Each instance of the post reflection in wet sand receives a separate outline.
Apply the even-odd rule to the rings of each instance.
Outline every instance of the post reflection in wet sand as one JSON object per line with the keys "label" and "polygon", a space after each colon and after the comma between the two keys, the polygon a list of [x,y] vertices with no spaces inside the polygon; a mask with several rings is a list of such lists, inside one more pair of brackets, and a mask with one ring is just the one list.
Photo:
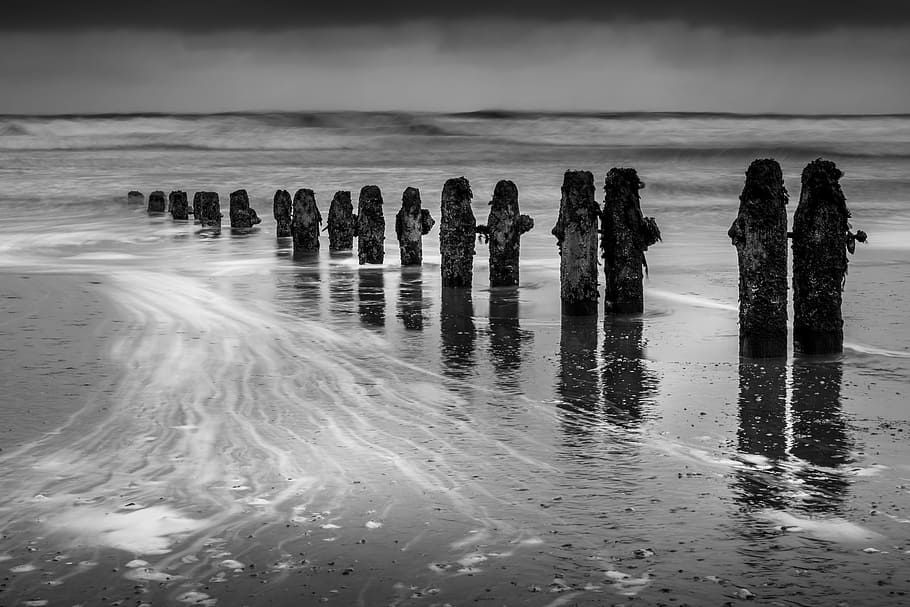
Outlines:
{"label": "post reflection in wet sand", "polygon": [[524,348],[531,348],[534,333],[520,329],[519,312],[519,290],[515,287],[491,288],[489,306],[490,352],[497,386],[512,391],[520,391],[520,373]]}
{"label": "post reflection in wet sand", "polygon": [[397,315],[407,330],[419,331],[423,330],[426,317],[426,306],[423,300],[423,286],[422,273],[419,267],[402,267],[397,306],[398,310]]}
{"label": "post reflection in wet sand", "polygon": [[384,272],[382,268],[359,268],[358,273],[358,311],[361,321],[365,326],[381,329],[385,328],[385,302]]}
{"label": "post reflection in wet sand", "polygon": [[643,358],[644,352],[643,321],[640,317],[616,317],[608,316],[604,321],[603,364],[602,377],[606,414],[612,421],[620,425],[625,425],[638,422],[643,416],[643,403],[652,401],[656,394],[658,378],[647,366]]}
{"label": "post reflection in wet sand", "polygon": [[278,288],[276,298],[282,310],[288,312],[294,317],[317,321],[321,320],[324,309],[322,293],[322,282],[321,269],[316,259],[305,262],[295,260],[290,268],[291,275],[282,280],[280,277],[277,282]]}
{"label": "post reflection in wet sand", "polygon": [[463,380],[472,375],[476,360],[475,345],[476,333],[472,295],[470,289],[443,286],[440,313],[442,369],[444,375],[456,379]]}
{"label": "post reflection in wet sand", "polygon": [[354,288],[356,277],[354,268],[343,261],[350,259],[350,254],[344,255],[332,255],[329,267],[329,290],[330,312],[338,320],[348,320],[355,312]]}
{"label": "post reflection in wet sand", "polygon": [[572,446],[581,446],[589,441],[597,420],[600,401],[596,350],[597,346],[597,326],[598,320],[596,316],[564,316],[561,322],[561,332],[559,354],[559,369],[556,390],[559,399],[557,403],[566,440]]}
{"label": "post reflection in wet sand", "polygon": [[839,514],[850,485],[844,466],[850,462],[850,443],[841,409],[842,370],[840,361],[796,356],[789,370],[784,360],[741,361],[739,369],[740,379],[738,447],[745,464],[737,473],[735,485],[741,501],[751,508],[780,510],[794,509],[813,514]]}

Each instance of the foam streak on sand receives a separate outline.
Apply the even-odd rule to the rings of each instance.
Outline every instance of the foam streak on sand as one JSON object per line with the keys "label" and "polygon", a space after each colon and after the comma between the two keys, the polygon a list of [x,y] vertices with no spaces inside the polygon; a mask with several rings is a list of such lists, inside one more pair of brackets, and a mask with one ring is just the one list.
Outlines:
{"label": "foam streak on sand", "polygon": [[[463,421],[445,412],[464,405],[457,397],[428,382],[405,381],[395,373],[404,371],[413,378],[413,368],[391,366],[383,356],[374,365],[363,351],[376,343],[342,335],[309,321],[284,318],[259,300],[255,305],[215,293],[203,281],[179,275],[136,270],[111,272],[107,292],[125,322],[117,330],[111,355],[124,369],[109,401],[88,402],[62,429],[2,458],[0,524],[13,526],[24,511],[43,522],[49,530],[82,545],[100,545],[140,555],[174,553],[164,561],[172,568],[199,543],[183,542],[192,536],[229,535],[256,517],[267,524],[285,524],[302,505],[318,503],[321,509],[342,511],[354,480],[380,494],[392,481],[400,494],[437,495],[475,528],[479,525],[506,542],[520,534],[507,523],[495,520],[475,497],[481,493],[494,503],[497,498],[473,479],[489,464],[475,459],[469,471],[455,460],[469,442],[494,446],[498,441],[478,428],[453,433],[450,425],[465,426]],[[536,470],[548,467],[511,447],[504,450],[518,467]]]}

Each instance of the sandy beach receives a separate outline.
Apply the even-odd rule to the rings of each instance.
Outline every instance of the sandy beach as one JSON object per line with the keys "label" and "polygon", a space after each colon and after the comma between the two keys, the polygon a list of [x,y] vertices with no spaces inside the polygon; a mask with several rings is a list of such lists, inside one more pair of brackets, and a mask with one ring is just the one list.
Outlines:
{"label": "sandy beach", "polygon": [[[838,356],[739,360],[736,253],[727,236],[747,163],[697,157],[672,165],[642,152],[643,208],[660,223],[664,240],[649,250],[644,315],[573,318],[560,316],[558,256],[552,234],[561,176],[546,145],[531,167],[520,153],[489,169],[460,163],[470,156],[493,157],[501,144],[481,142],[455,159],[475,187],[474,211],[482,220],[497,176],[516,176],[523,208],[537,223],[523,240],[520,286],[489,289],[485,245],[478,244],[473,289],[442,289],[437,232],[425,236],[423,269],[401,269],[391,227],[383,266],[358,267],[355,255],[330,255],[325,243],[316,258],[294,259],[289,239],[275,239],[270,196],[278,186],[291,187],[291,164],[266,151],[255,155],[251,200],[265,219],[253,232],[213,234],[127,204],[126,191],[161,180],[191,188],[193,171],[216,183],[234,183],[251,170],[244,154],[139,150],[114,161],[108,149],[83,154],[109,166],[104,193],[66,202],[67,178],[39,202],[5,197],[0,232],[0,388],[0,605],[331,605],[696,605],[746,602],[768,605],[901,605],[910,589],[909,418],[904,404],[910,365],[906,325],[908,278],[901,185],[851,157],[841,160],[854,221],[871,235],[852,258],[844,292],[845,352]],[[313,174],[351,174],[349,188],[376,181],[385,193],[387,227],[404,186],[415,182],[436,218],[445,169],[429,158],[421,165],[375,167],[366,153],[338,170],[335,155]],[[84,162],[62,152],[35,153],[34,186],[48,165]],[[63,229],[50,233],[35,209],[55,209]],[[793,207],[799,160],[785,159]],[[336,182],[319,182],[316,200],[325,208]],[[603,150],[565,151],[580,163]],[[169,174],[176,153],[183,169]]]}

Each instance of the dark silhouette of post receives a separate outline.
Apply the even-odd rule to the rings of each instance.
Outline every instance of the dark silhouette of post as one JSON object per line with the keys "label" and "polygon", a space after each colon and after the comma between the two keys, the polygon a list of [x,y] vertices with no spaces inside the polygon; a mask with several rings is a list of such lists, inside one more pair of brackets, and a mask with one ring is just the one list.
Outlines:
{"label": "dark silhouette of post", "polygon": [[[597,342],[598,338],[597,317],[592,315],[563,315],[561,321],[561,330],[559,348],[559,363],[556,387],[557,403],[566,445],[573,449],[589,449],[593,433],[601,412],[600,393],[598,386]],[[593,197],[593,176],[591,185]]]}
{"label": "dark silhouette of post", "polygon": [[382,209],[383,201],[380,188],[374,185],[368,185],[361,188],[356,223],[356,235],[358,239],[358,259],[360,264],[381,264],[384,258],[385,222]]}
{"label": "dark silhouette of post", "polygon": [[534,332],[520,328],[520,305],[518,288],[490,289],[488,326],[489,332],[489,353],[494,372],[494,382],[498,388],[515,393],[521,391],[521,379],[520,374],[525,350],[530,350],[533,342]]}
{"label": "dark silhouette of post", "polygon": [[275,192],[273,203],[273,215],[276,221],[277,226],[276,231],[276,237],[282,238],[291,236],[292,211],[292,200],[289,191],[280,189]]}
{"label": "dark silhouette of post", "polygon": [[248,195],[246,189],[242,189],[230,193],[230,210],[229,210],[231,226],[232,229],[250,229],[255,225],[261,222],[255,210],[251,208]]}
{"label": "dark silhouette of post", "polygon": [[194,223],[201,223],[202,211],[202,200],[204,192],[198,191],[194,193],[193,202],[193,207]]}
{"label": "dark silhouette of post", "polygon": [[185,191],[172,191],[169,195],[169,209],[173,219],[178,220],[188,220],[188,212],[189,214],[187,195]]}
{"label": "dark silhouette of post", "polygon": [[220,208],[219,196],[217,192],[204,191],[200,193],[200,223],[203,228],[215,228],[220,231],[221,226],[222,214]]}
{"label": "dark silhouette of post", "polygon": [[164,192],[162,191],[154,191],[149,195],[148,199],[147,214],[162,214],[166,212],[167,204]]}
{"label": "dark silhouette of post", "polygon": [[634,314],[643,312],[643,279],[647,269],[645,253],[649,247],[660,240],[660,232],[653,218],[642,216],[639,191],[644,185],[633,168],[612,168],[605,178],[601,233],[601,246],[604,263],[605,285],[605,307],[607,311],[623,314],[628,313]]}
{"label": "dark silhouette of post", "polygon": [[442,190],[441,203],[440,245],[441,259],[442,287],[471,287],[473,275],[473,258],[475,254],[475,242],[477,230],[476,221],[471,205],[473,195],[468,181],[464,176],[447,180]]}
{"label": "dark silhouette of post", "polygon": [[617,316],[607,316],[603,323],[604,338],[601,350],[603,364],[601,376],[604,399],[605,415],[615,423],[627,427],[638,424],[644,415],[646,405],[653,404],[658,388],[658,376],[649,368],[645,358],[644,324],[642,318]]}
{"label": "dark silhouette of post", "polygon": [[133,190],[128,192],[127,199],[128,204],[133,205],[143,205],[145,202],[145,197],[143,193],[138,191]]}
{"label": "dark silhouette of post", "polygon": [[405,328],[409,330],[423,330],[426,316],[426,307],[423,296],[423,288],[422,275],[419,270],[409,269],[402,271],[400,280],[397,307],[397,316],[402,322]]}
{"label": "dark silhouette of post", "polygon": [[385,308],[386,304],[384,282],[384,272],[382,268],[360,268],[358,272],[358,312],[362,323],[367,326],[381,329],[385,327]]}
{"label": "dark silhouette of post", "polygon": [[568,315],[596,315],[598,295],[598,238],[597,231],[600,208],[594,199],[595,191],[592,174],[587,171],[566,171],[564,178],[558,220],[551,232],[557,239],[560,256],[560,293],[562,304],[562,313]]}
{"label": "dark silhouette of post", "polygon": [[502,180],[496,184],[490,205],[491,207],[486,226],[478,226],[477,231],[487,239],[490,251],[490,283],[493,287],[519,285],[520,236],[534,227],[534,221],[530,216],[520,214],[518,200],[518,189],[512,181]]}
{"label": "dark silhouette of post", "polygon": [[409,186],[403,192],[401,209],[397,212],[395,228],[400,250],[401,266],[422,265],[422,236],[428,234],[435,223],[428,210],[422,208],[419,190]]}
{"label": "dark silhouette of post", "polygon": [[441,350],[442,374],[453,379],[464,380],[471,375],[476,364],[476,330],[472,294],[469,289],[446,287],[442,287],[440,312]]}
{"label": "dark silhouette of post", "polygon": [[304,188],[296,191],[293,202],[293,218],[291,224],[291,234],[293,238],[294,255],[303,255],[319,253],[319,235],[322,218],[316,202],[313,190]]}
{"label": "dark silhouette of post", "polygon": [[841,312],[842,295],[848,263],[847,250],[853,251],[856,241],[864,242],[867,238],[864,232],[851,233],[848,221],[850,216],[839,180],[843,173],[830,161],[818,159],[808,164],[802,173],[800,200],[794,216],[793,233],[794,350],[808,354],[839,353],[843,348],[843,320]]}
{"label": "dark silhouette of post", "polygon": [[353,212],[353,206],[351,200],[351,195],[349,191],[336,191],[330,204],[326,229],[329,233],[329,252],[349,251],[353,249],[353,240],[356,234],[357,216]]}
{"label": "dark silhouette of post", "polygon": [[728,233],[737,250],[739,271],[739,313],[740,355],[744,357],[761,358],[787,356],[787,210],[788,196],[779,164],[774,159],[760,159],[752,162],[746,173],[745,183],[740,199],[739,212]]}

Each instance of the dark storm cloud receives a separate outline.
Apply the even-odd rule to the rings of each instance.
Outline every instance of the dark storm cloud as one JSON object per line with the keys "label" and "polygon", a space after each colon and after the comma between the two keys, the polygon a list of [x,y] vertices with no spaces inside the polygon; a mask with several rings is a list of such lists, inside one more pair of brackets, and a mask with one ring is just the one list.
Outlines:
{"label": "dark storm cloud", "polygon": [[845,27],[892,27],[910,23],[910,3],[897,0],[868,0],[846,3],[828,0],[770,0],[743,2],[732,0],[622,0],[578,0],[566,3],[536,0],[452,0],[441,2],[429,0],[344,0],[309,2],[305,0],[158,0],[151,2],[137,2],[130,0],[86,0],[51,3],[35,0],[6,0],[0,10],[0,30],[13,31],[107,29],[114,28],[195,31],[246,30],[284,30],[311,26],[384,24],[412,20],[459,20],[485,17],[550,21],[679,21],[690,25],[727,28],[750,31],[791,31],[801,29],[821,30]]}

